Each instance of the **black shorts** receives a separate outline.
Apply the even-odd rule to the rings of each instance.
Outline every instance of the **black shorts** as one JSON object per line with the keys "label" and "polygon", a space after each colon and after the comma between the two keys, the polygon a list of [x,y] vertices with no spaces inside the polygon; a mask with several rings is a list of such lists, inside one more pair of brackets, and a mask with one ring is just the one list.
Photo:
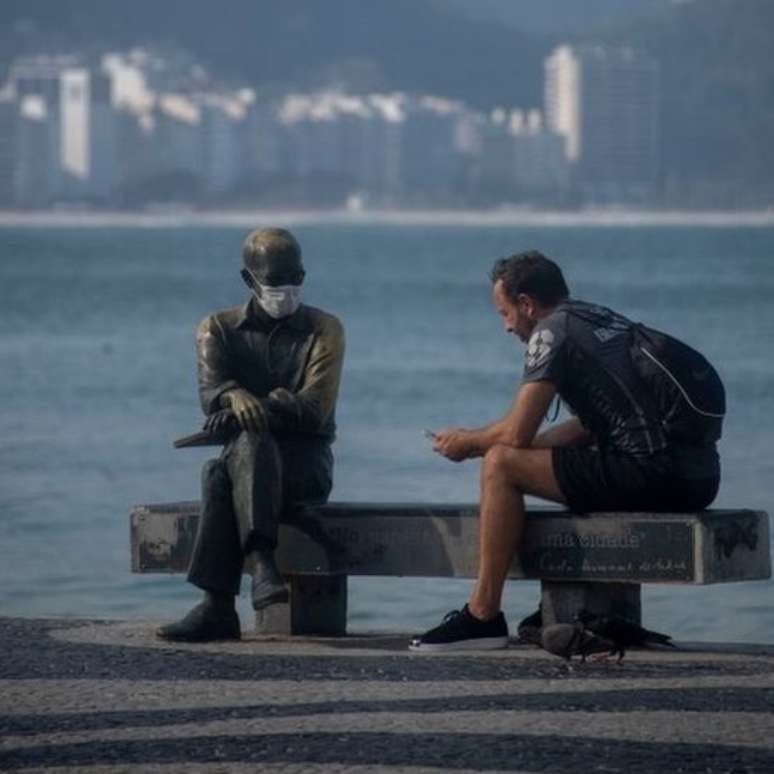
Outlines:
{"label": "black shorts", "polygon": [[578,447],[553,447],[552,455],[554,473],[570,510],[577,513],[618,510],[629,511],[681,512],[705,509],[714,499],[719,487],[719,471],[710,466],[705,477],[686,477],[672,454],[666,452],[646,457],[633,456],[614,451],[602,452],[594,448]]}

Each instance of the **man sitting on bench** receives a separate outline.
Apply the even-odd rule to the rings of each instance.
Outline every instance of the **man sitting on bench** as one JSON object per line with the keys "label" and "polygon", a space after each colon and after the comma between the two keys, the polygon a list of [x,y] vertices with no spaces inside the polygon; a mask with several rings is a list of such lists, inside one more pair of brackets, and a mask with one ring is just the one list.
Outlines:
{"label": "man sitting on bench", "polygon": [[288,504],[326,501],[332,485],[333,458],[330,447],[335,433],[335,409],[344,353],[344,331],[337,317],[301,303],[301,287],[305,275],[300,248],[293,235],[283,229],[262,229],[249,234],[244,244],[242,277],[253,293],[248,303],[206,317],[197,330],[199,396],[206,418],[204,435],[213,443],[224,443],[222,456],[206,463],[202,472],[202,511],[187,580],[205,591],[204,600],[179,621],[157,629],[159,637],[175,641],[200,641],[240,638],[240,626],[235,608],[245,557],[253,559],[252,606],[257,610],[288,599],[288,591],[274,560],[280,514]]}
{"label": "man sitting on bench", "polygon": [[[719,486],[719,460],[716,448],[726,404],[723,386],[711,365],[697,352],[673,338],[633,322],[607,308],[572,299],[559,266],[538,252],[530,251],[497,261],[491,274],[494,305],[506,329],[527,343],[523,382],[506,417],[480,429],[447,428],[434,435],[433,450],[455,462],[482,456],[478,577],[466,606],[447,615],[440,625],[411,640],[411,650],[495,649],[508,646],[508,628],[500,607],[504,582],[520,541],[525,521],[525,493],[563,504],[576,513],[607,510],[684,511],[703,509],[713,501]],[[538,435],[538,430],[556,395],[567,404],[574,418]]]}

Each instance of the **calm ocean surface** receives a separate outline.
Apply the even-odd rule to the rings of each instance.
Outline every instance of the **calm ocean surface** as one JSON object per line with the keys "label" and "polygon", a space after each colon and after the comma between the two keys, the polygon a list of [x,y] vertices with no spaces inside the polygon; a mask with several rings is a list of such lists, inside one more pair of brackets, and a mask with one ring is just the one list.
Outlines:
{"label": "calm ocean surface", "polygon": [[[671,331],[702,350],[717,366],[728,388],[729,410],[721,452],[725,475],[716,505],[774,510],[774,227],[566,227],[307,224],[294,228],[304,248],[308,274],[305,300],[339,314],[349,334],[339,413],[335,499],[389,501],[476,501],[478,464],[454,465],[434,455],[420,432],[425,427],[482,424],[506,411],[519,380],[523,347],[506,335],[490,307],[488,273],[494,258],[534,246],[560,261],[575,296],[609,305],[634,318]],[[195,388],[193,330],[204,313],[241,302],[246,293],[238,274],[243,227],[143,228],[37,228],[3,226],[0,237],[0,615],[168,618],[183,613],[198,594],[179,577],[134,576],[129,572],[128,513],[132,504],[198,498],[199,466],[214,450],[173,450],[171,439],[196,430],[201,422]],[[644,589],[645,623],[683,639],[774,642],[773,583],[758,582],[694,588],[649,586]],[[405,631],[427,627],[466,598],[469,581],[357,578],[350,582],[350,628]],[[509,583],[504,607],[511,624],[536,607],[537,583]]]}

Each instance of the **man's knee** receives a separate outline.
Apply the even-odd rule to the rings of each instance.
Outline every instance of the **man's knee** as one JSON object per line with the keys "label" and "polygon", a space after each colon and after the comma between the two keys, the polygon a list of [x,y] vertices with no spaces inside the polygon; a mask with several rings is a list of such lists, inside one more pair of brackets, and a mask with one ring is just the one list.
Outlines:
{"label": "man's knee", "polygon": [[534,473],[535,462],[534,458],[530,456],[535,454],[534,450],[517,448],[503,444],[496,444],[487,451],[483,459],[482,474],[484,481],[495,483],[502,482],[512,487],[522,488],[531,484],[531,477]]}
{"label": "man's knee", "polygon": [[485,454],[483,459],[482,468],[483,475],[487,478],[493,478],[510,477],[518,458],[519,450],[504,444],[494,444]]}
{"label": "man's knee", "polygon": [[487,487],[496,487],[501,485],[558,502],[564,502],[564,497],[559,488],[553,468],[552,453],[550,449],[521,449],[504,445],[495,445],[485,454],[482,466],[482,486]]}

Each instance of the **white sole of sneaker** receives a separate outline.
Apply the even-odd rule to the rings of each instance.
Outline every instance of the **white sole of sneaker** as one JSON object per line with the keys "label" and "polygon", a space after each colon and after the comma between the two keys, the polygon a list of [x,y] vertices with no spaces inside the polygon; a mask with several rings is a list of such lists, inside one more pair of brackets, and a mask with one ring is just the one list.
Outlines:
{"label": "white sole of sneaker", "polygon": [[416,644],[410,643],[408,649],[414,652],[424,652],[431,653],[461,651],[485,651],[503,649],[508,647],[508,636],[498,636],[500,637],[478,638],[447,643],[420,643]]}

